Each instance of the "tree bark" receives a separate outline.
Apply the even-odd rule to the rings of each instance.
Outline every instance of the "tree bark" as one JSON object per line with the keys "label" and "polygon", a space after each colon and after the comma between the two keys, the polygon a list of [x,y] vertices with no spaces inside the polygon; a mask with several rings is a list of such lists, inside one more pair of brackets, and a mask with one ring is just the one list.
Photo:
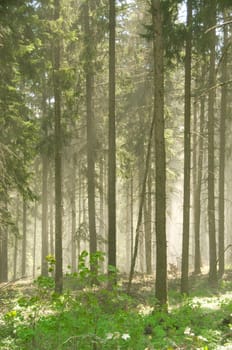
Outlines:
{"label": "tree bark", "polygon": [[[93,104],[93,94],[94,76],[92,52],[93,48],[93,35],[92,31],[90,27],[89,4],[88,0],[84,3],[84,12],[85,34],[86,55],[85,56],[86,64],[85,62],[86,85],[86,96],[87,118],[87,171],[88,193],[88,215],[89,223],[90,245],[90,254],[96,253],[97,248],[96,221],[95,198],[95,154],[96,150],[95,133],[94,117]],[[95,267],[91,265],[91,269],[94,269]]]}
{"label": "tree bark", "polygon": [[[200,102],[200,117],[199,146],[198,150],[197,171],[197,179],[194,196],[194,239],[195,243],[194,266],[194,274],[201,274],[201,259],[200,238],[200,234],[201,212],[201,199],[202,177],[203,163],[204,141],[204,136],[205,114],[205,98],[206,97],[202,96]],[[201,77],[205,76],[204,70]]]}
{"label": "tree bark", "polygon": [[[221,103],[220,126],[220,136],[219,173],[219,228],[218,237],[219,249],[218,253],[219,261],[219,276],[222,277],[224,273],[225,265],[225,252],[224,254],[225,246],[225,122],[227,114],[228,93],[228,89],[226,84],[224,84],[221,89]],[[227,73],[228,55],[227,51],[228,43],[228,31],[227,26],[224,26],[224,45],[222,65],[222,76],[221,78],[223,83],[227,80]],[[226,21],[226,16],[224,12],[224,21]]]}
{"label": "tree bark", "polygon": [[116,269],[116,144],[115,101],[115,31],[116,23],[115,0],[110,0],[109,3],[109,129],[108,140],[109,144],[108,161],[108,265],[112,266]]}
{"label": "tree bark", "polygon": [[152,0],[152,17],[154,32],[153,46],[154,54],[154,108],[155,130],[155,154],[156,172],[155,197],[156,207],[155,211],[156,229],[156,277],[155,296],[161,306],[166,306],[167,302],[167,254],[166,231],[166,158],[164,133],[165,129],[164,122],[164,66],[163,59],[164,55],[163,40],[163,22],[161,4],[161,0]]}
{"label": "tree bark", "polygon": [[145,165],[144,174],[142,183],[141,190],[139,205],[139,209],[137,221],[135,234],[134,247],[130,270],[127,292],[130,293],[131,286],[134,273],[135,266],[138,253],[139,243],[140,233],[140,229],[142,222],[143,212],[146,193],[146,187],[150,161],[153,136],[153,132],[155,124],[155,115],[154,113],[152,120],[149,135]]}
{"label": "tree bark", "polygon": [[76,272],[77,268],[77,246],[76,241],[77,243],[76,235],[76,231],[77,227],[76,222],[76,174],[77,160],[77,156],[75,152],[72,157],[72,175],[73,179],[72,181],[71,200],[71,227],[72,225],[71,234],[71,264],[72,272]]}
{"label": "tree bark", "polygon": [[35,201],[34,206],[34,221],[33,238],[33,263],[32,274],[33,278],[35,278],[36,270],[36,251],[37,235],[37,212],[38,208],[37,201]]}
{"label": "tree bark", "polygon": [[48,254],[48,162],[47,155],[43,153],[42,158],[42,232],[41,261],[41,272],[42,276],[48,276],[48,264],[46,258]]}
{"label": "tree bark", "polygon": [[148,178],[147,185],[147,190],[144,208],[144,218],[145,238],[145,247],[146,267],[146,273],[151,275],[152,271],[152,241],[151,220],[151,209],[152,211],[151,204],[151,167],[149,166]]}
{"label": "tree bark", "polygon": [[[55,120],[55,258],[56,262],[55,277],[55,291],[60,294],[63,288],[63,268],[62,245],[62,147],[61,136],[62,138],[61,129],[61,90],[59,73],[60,69],[60,43],[59,34],[56,33],[54,39],[54,57],[53,68],[54,72],[53,77],[54,92]],[[54,20],[57,21],[60,17],[60,0],[54,0]]]}
{"label": "tree bark", "polygon": [[[213,284],[217,283],[217,265],[216,242],[215,217],[215,180],[214,151],[214,133],[215,117],[214,113],[215,97],[215,89],[213,88],[215,85],[215,51],[216,35],[215,28],[208,33],[210,44],[210,56],[209,79],[209,85],[208,108],[208,218],[209,240],[209,282]],[[209,23],[210,27],[215,26],[216,22],[216,0],[212,0],[208,3],[209,9]]]}
{"label": "tree bark", "polygon": [[26,264],[27,246],[27,205],[26,200],[27,199],[23,198],[23,229],[22,246],[22,276],[24,277],[26,274]]}
{"label": "tree bark", "polygon": [[191,139],[190,135],[191,131],[191,62],[192,40],[192,0],[187,0],[187,35],[186,39],[185,62],[185,97],[184,120],[184,187],[183,210],[183,223],[182,246],[182,254],[181,277],[181,293],[188,294],[189,290],[188,284],[189,264],[189,237],[190,207],[190,178],[191,156]]}

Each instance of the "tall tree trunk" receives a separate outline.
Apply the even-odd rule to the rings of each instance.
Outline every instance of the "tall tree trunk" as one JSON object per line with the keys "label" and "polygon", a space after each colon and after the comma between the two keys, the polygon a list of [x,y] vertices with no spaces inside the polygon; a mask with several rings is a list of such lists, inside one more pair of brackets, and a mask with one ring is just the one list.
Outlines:
{"label": "tall tree trunk", "polygon": [[[78,176],[78,185],[79,189],[78,194],[78,229],[80,229],[81,225],[84,222],[84,218],[82,221],[82,213],[84,209],[83,208],[85,207],[82,207],[83,200],[82,195],[83,191],[82,189],[83,185],[82,178],[81,163],[79,163]],[[79,256],[81,252],[80,243],[81,245],[81,240],[80,231],[77,238],[77,250],[78,256]]]}
{"label": "tall tree trunk", "polygon": [[7,282],[8,280],[8,232],[6,226],[3,233],[2,246],[2,280],[3,282]]}
{"label": "tall tree trunk", "polygon": [[33,278],[35,278],[36,266],[36,252],[37,236],[37,218],[38,204],[36,200],[35,199],[34,208],[34,222],[33,239],[33,267],[32,272]]}
{"label": "tall tree trunk", "polygon": [[50,171],[49,182],[50,186],[49,197],[49,231],[50,237],[49,246],[50,250],[49,250],[51,255],[54,256],[55,251],[54,244],[54,206],[53,181],[52,171]]}
{"label": "tall tree trunk", "polygon": [[116,267],[116,144],[115,101],[115,38],[116,18],[116,14],[115,10],[116,2],[115,0],[110,0],[109,3],[109,129],[108,140],[109,144],[108,161],[108,265]]}
{"label": "tall tree trunk", "polygon": [[[219,166],[219,230],[218,234],[219,250],[218,254],[219,258],[219,274],[221,278],[224,274],[225,264],[225,253],[224,255],[225,245],[225,199],[225,166],[225,122],[227,114],[227,105],[228,101],[227,94],[228,90],[226,84],[223,84],[221,90],[221,104],[220,127],[220,143]],[[222,65],[222,84],[226,81],[227,77],[227,73],[228,53],[227,54],[228,46],[228,31],[227,26],[224,26],[224,45]],[[226,21],[226,16],[224,12],[224,21]]]}
{"label": "tall tree trunk", "polygon": [[[90,245],[90,254],[95,253],[97,249],[96,222],[95,197],[95,152],[96,152],[94,116],[93,107],[93,92],[94,76],[92,52],[93,48],[93,33],[90,27],[89,5],[89,1],[86,0],[84,7],[85,36],[86,54],[86,62],[85,66],[86,80],[86,96],[87,118],[87,170],[88,192],[88,215],[89,223]],[[91,270],[96,267],[91,266]]]}
{"label": "tall tree trunk", "polygon": [[211,0],[208,4],[209,8],[208,23],[211,29],[211,31],[208,34],[210,42],[210,56],[209,79],[209,85],[208,108],[208,218],[209,240],[209,281],[213,284],[217,282],[217,265],[216,242],[215,217],[215,177],[214,154],[214,134],[215,118],[214,114],[215,96],[215,52],[216,34],[215,29],[212,29],[216,24],[216,0]]}
{"label": "tall tree trunk", "polygon": [[126,200],[125,217],[126,215],[125,222],[125,237],[126,243],[125,241],[126,255],[126,268],[130,266],[130,254],[127,253],[130,252],[130,181],[129,179],[126,183]]}
{"label": "tall tree trunk", "polygon": [[19,204],[20,206],[19,199],[19,194],[17,194],[16,205],[16,230],[15,234],[14,249],[13,267],[13,280],[16,280],[17,276],[17,265],[18,253],[18,249],[19,231]]}
{"label": "tall tree trunk", "polygon": [[[55,257],[56,261],[55,278],[55,290],[57,293],[61,293],[63,288],[63,268],[62,245],[62,161],[61,120],[61,90],[59,74],[60,68],[60,40],[57,33],[54,39],[54,60],[53,65],[54,74],[53,78],[54,90],[55,122]],[[58,22],[60,15],[60,0],[54,0],[54,20]]]}
{"label": "tall tree trunk", "polygon": [[[141,115],[140,118],[140,125],[139,127],[141,131],[138,143],[138,164],[137,166],[139,170],[138,173],[138,181],[139,193],[142,193],[144,175],[145,171],[145,163],[144,159],[145,155],[144,148],[144,141],[145,137],[143,129],[143,121]],[[143,223],[140,227],[139,247],[138,256],[138,264],[139,262],[138,270],[142,273],[144,273],[145,253],[145,249],[144,245],[145,241],[145,224]],[[143,217],[145,216],[146,198],[146,186],[145,187],[144,198],[143,209],[142,207],[143,213]],[[146,183],[147,185],[147,177],[146,179]]]}
{"label": "tall tree trunk", "polygon": [[185,100],[184,123],[184,187],[183,210],[183,224],[182,247],[182,254],[181,277],[181,293],[188,294],[189,290],[188,284],[189,264],[189,237],[190,207],[190,177],[191,155],[191,139],[190,135],[191,121],[191,62],[192,40],[192,0],[187,0],[187,35],[186,40],[185,63]]}
{"label": "tall tree trunk", "polygon": [[151,167],[149,166],[148,180],[147,183],[147,191],[144,208],[144,217],[145,237],[145,247],[146,267],[146,273],[151,275],[152,271],[152,240],[151,219],[151,209],[152,211],[151,204]]}
{"label": "tall tree trunk", "polygon": [[[195,248],[194,261],[194,274],[201,274],[201,262],[200,239],[200,233],[201,211],[201,199],[202,177],[203,162],[204,142],[204,136],[205,114],[205,96],[202,96],[200,102],[200,120],[199,143],[198,151],[197,170],[197,180],[195,188],[194,199],[194,237],[195,245],[194,243]],[[203,78],[205,75],[204,70],[202,76]]]}
{"label": "tall tree trunk", "polygon": [[164,122],[164,66],[163,59],[164,55],[163,40],[163,22],[161,4],[161,0],[152,0],[152,17],[154,32],[153,48],[154,52],[154,108],[155,130],[155,156],[156,170],[155,174],[156,176],[155,195],[156,207],[155,211],[156,225],[156,278],[155,295],[160,304],[165,306],[167,303],[167,253],[166,230],[166,158],[164,133],[165,129]]}
{"label": "tall tree trunk", "polygon": [[26,264],[27,246],[27,205],[25,197],[23,199],[23,229],[22,246],[22,267],[21,265],[22,271],[22,276],[24,277],[26,274]]}
{"label": "tall tree trunk", "polygon": [[133,254],[131,264],[129,278],[127,290],[128,294],[130,292],[132,281],[134,275],[134,271],[138,252],[140,233],[140,229],[142,221],[144,205],[146,192],[147,177],[148,177],[149,168],[151,153],[152,142],[153,136],[153,132],[155,124],[155,113],[154,113],[151,124],[149,135],[145,165],[144,174],[142,183],[141,190],[138,215],[136,227],[135,238]]}
{"label": "tall tree trunk", "polygon": [[104,252],[105,250],[105,231],[104,220],[105,222],[104,216],[105,218],[104,211],[104,169],[104,161],[103,157],[101,157],[99,166],[100,168],[100,182],[99,193],[100,205],[99,212],[100,210],[99,216],[100,214],[99,223],[99,232],[101,239],[100,250]]}
{"label": "tall tree trunk", "polygon": [[[41,274],[44,276],[48,276],[48,263],[46,259],[48,252],[48,151],[46,146],[42,153],[42,229],[41,252]],[[42,130],[43,136],[45,140],[46,145],[46,140],[48,136],[48,129],[47,124],[48,122],[47,117],[48,119],[46,104],[47,104],[46,83],[44,77],[43,82],[42,105],[43,120],[42,121]]]}
{"label": "tall tree trunk", "polygon": [[76,231],[77,227],[76,222],[76,173],[77,161],[77,157],[76,153],[74,153],[72,158],[72,162],[73,166],[72,167],[72,175],[73,179],[72,182],[71,201],[71,220],[72,224],[70,225],[72,226],[71,233],[72,231],[71,242],[72,246],[71,251],[71,262],[72,272],[76,272],[77,268],[77,261],[76,236]]}
{"label": "tall tree trunk", "polygon": [[130,185],[130,223],[130,229],[131,235],[130,233],[131,239],[130,238],[131,243],[131,264],[132,262],[134,246],[134,185],[133,176],[133,172],[131,172]]}
{"label": "tall tree trunk", "polygon": [[41,256],[41,272],[42,276],[48,276],[48,264],[46,258],[48,255],[48,162],[47,155],[43,153],[42,158],[42,235]]}
{"label": "tall tree trunk", "polygon": [[[7,223],[3,223],[3,225],[1,225],[0,238],[0,282],[7,282],[8,280],[8,232]],[[7,205],[6,203],[4,204],[5,208],[5,209],[7,213]]]}

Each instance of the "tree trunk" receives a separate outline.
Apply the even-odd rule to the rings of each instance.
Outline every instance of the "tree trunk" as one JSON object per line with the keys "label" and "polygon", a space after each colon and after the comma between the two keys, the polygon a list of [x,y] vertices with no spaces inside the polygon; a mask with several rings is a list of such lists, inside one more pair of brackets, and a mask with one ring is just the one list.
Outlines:
{"label": "tree trunk", "polygon": [[131,243],[131,258],[130,262],[132,263],[133,254],[134,248],[134,187],[133,174],[131,171],[130,188],[130,229],[131,235],[130,233],[131,239],[130,238]]}
{"label": "tree trunk", "polygon": [[[89,223],[90,245],[90,254],[96,253],[97,248],[96,223],[95,196],[95,154],[96,150],[95,135],[94,114],[93,109],[93,92],[94,76],[92,52],[93,48],[93,34],[90,27],[89,5],[87,0],[84,5],[85,38],[86,52],[85,63],[86,85],[86,96],[87,118],[87,170],[88,192],[88,215]],[[95,268],[94,266],[91,266],[91,270]]]}
{"label": "tree trunk", "polygon": [[72,159],[72,165],[73,163],[72,170],[72,176],[73,180],[72,181],[71,200],[71,223],[72,221],[71,227],[72,225],[71,234],[71,262],[72,272],[76,272],[77,268],[77,258],[76,239],[76,231],[77,227],[76,222],[76,173],[77,161],[77,157],[76,153],[74,153]]}
{"label": "tree trunk", "polygon": [[[55,123],[55,257],[56,261],[55,278],[55,290],[57,293],[61,293],[63,288],[63,272],[62,241],[62,162],[61,121],[61,90],[59,74],[60,68],[60,40],[57,33],[54,39],[54,57],[53,68],[54,72],[53,79],[54,91]],[[60,0],[54,0],[54,20],[58,22],[60,15]]]}
{"label": "tree trunk", "polygon": [[135,236],[134,248],[133,253],[130,270],[128,285],[127,290],[128,294],[130,292],[132,281],[134,275],[134,271],[138,252],[140,233],[140,229],[142,221],[144,205],[146,192],[146,187],[149,168],[151,153],[152,142],[153,136],[153,132],[155,124],[155,113],[154,113],[151,124],[148,142],[146,158],[145,165],[144,174],[141,189],[138,217],[137,222]]}
{"label": "tree trunk", "polygon": [[0,283],[3,282],[7,282],[8,280],[8,236],[7,225],[3,225],[2,227],[1,225],[0,240]]}
{"label": "tree trunk", "polygon": [[[48,150],[46,146],[42,152],[42,225],[41,256],[41,274],[44,276],[48,276],[48,263],[46,259],[48,255]],[[41,126],[42,131],[42,135],[45,140],[46,145],[48,135],[48,129],[47,125],[48,121],[47,119],[48,117],[46,103],[47,105],[46,83],[44,77],[43,81],[42,104],[42,128]]]}
{"label": "tree trunk", "polygon": [[[219,230],[218,235],[219,249],[218,253],[219,259],[219,276],[222,277],[224,273],[225,265],[225,256],[224,252],[225,248],[225,202],[225,122],[227,114],[227,109],[228,97],[227,99],[228,91],[227,86],[228,85],[224,84],[221,89],[221,103],[220,126],[220,151],[219,158]],[[222,76],[221,78],[223,83],[227,80],[227,76],[228,72],[227,73],[228,55],[227,51],[228,49],[228,31],[227,26],[224,26],[224,45],[222,65]],[[224,21],[226,21],[226,16],[224,12]]]}
{"label": "tree trunk", "polygon": [[109,129],[108,140],[109,144],[108,161],[108,265],[112,266],[116,269],[116,136],[115,113],[115,35],[116,19],[115,4],[115,0],[110,0],[109,5]]}
{"label": "tree trunk", "polygon": [[13,280],[16,280],[17,276],[17,267],[18,249],[19,231],[19,204],[20,206],[19,200],[19,196],[17,193],[16,206],[16,230],[15,234],[14,249],[13,269]]}
{"label": "tree trunk", "polygon": [[[194,199],[194,239],[195,243],[194,266],[194,274],[201,274],[201,262],[200,239],[200,233],[201,211],[201,199],[202,177],[203,162],[204,142],[204,135],[205,113],[205,98],[206,97],[202,96],[200,102],[200,120],[199,143],[198,151],[197,170],[197,180],[195,188]],[[204,70],[201,77],[205,76]]]}
{"label": "tree trunk", "polygon": [[167,302],[167,254],[166,231],[166,162],[165,143],[164,132],[165,128],[164,123],[164,66],[163,59],[164,55],[163,40],[163,31],[162,33],[163,22],[161,6],[161,0],[152,0],[152,16],[154,32],[153,51],[154,49],[154,108],[155,130],[155,148],[156,178],[155,195],[156,207],[155,211],[156,225],[156,278],[155,295],[160,305],[166,306]]}
{"label": "tree trunk", "polygon": [[188,294],[189,290],[188,284],[189,264],[189,233],[190,211],[190,177],[191,155],[191,140],[190,136],[191,128],[191,62],[192,40],[192,0],[187,0],[187,34],[186,41],[185,64],[185,99],[184,122],[184,187],[183,210],[183,218],[182,253],[181,278],[181,293]]}
{"label": "tree trunk", "polygon": [[23,229],[22,246],[22,276],[24,277],[26,274],[26,264],[27,246],[27,205],[26,200],[27,199],[23,198]]}
{"label": "tree trunk", "polygon": [[37,235],[37,215],[38,205],[36,200],[35,199],[34,208],[34,222],[33,239],[33,268],[32,272],[33,278],[35,278],[36,268],[36,251]]}
{"label": "tree trunk", "polygon": [[[210,56],[209,79],[209,85],[208,108],[208,218],[209,240],[209,281],[213,284],[217,282],[217,265],[216,242],[215,217],[215,177],[214,154],[214,134],[215,118],[214,114],[215,94],[215,53],[216,33],[214,28],[208,34],[210,42]],[[212,0],[208,3],[209,7],[209,21],[208,23],[211,29],[216,23],[216,0]]]}
{"label": "tree trunk", "polygon": [[49,198],[49,225],[50,243],[49,241],[50,253],[53,257],[55,252],[54,243],[54,210],[53,185],[53,180],[52,171],[50,171],[49,181],[50,185]]}
{"label": "tree trunk", "polygon": [[[144,142],[145,137],[143,129],[143,121],[141,115],[140,118],[140,123],[139,127],[141,131],[138,143],[138,164],[137,166],[139,170],[138,173],[138,181],[139,193],[142,193],[143,186],[143,182],[145,170],[145,166],[144,157],[145,157],[144,146],[145,140]],[[139,243],[138,252],[138,270],[142,273],[144,273],[145,269],[144,270],[145,256],[145,245],[144,247],[145,239],[145,225],[143,222],[143,225],[140,225]],[[145,217],[146,197],[146,186],[145,184],[144,195],[144,201],[142,211],[143,209],[143,218]],[[146,179],[146,185],[147,183],[147,177]]]}
{"label": "tree trunk", "polygon": [[151,167],[149,166],[148,180],[147,183],[147,191],[144,208],[144,218],[145,238],[145,247],[146,267],[146,273],[148,274],[152,274],[152,240],[151,219],[151,209],[152,211],[151,204]]}
{"label": "tree trunk", "polygon": [[105,252],[105,238],[106,240],[105,233],[105,228],[104,221],[105,223],[104,206],[105,203],[104,198],[104,160],[102,156],[100,160],[100,166],[99,164],[100,170],[100,184],[99,193],[100,205],[99,212],[100,210],[99,216],[100,214],[99,223],[99,234],[101,238],[100,250],[104,252]]}
{"label": "tree trunk", "polygon": [[43,153],[42,158],[42,236],[41,257],[41,272],[42,276],[48,276],[48,264],[46,258],[48,255],[48,162],[47,155]]}

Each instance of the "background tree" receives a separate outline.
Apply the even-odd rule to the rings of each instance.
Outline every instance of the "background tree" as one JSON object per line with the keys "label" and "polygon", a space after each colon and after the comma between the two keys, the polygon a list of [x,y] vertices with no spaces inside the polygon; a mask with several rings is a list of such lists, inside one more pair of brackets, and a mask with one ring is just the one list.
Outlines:
{"label": "background tree", "polygon": [[184,126],[184,187],[183,210],[183,230],[182,253],[181,283],[181,293],[188,293],[188,284],[189,262],[189,246],[190,224],[189,226],[190,218],[190,178],[191,156],[191,139],[190,135],[191,131],[191,66],[192,28],[192,1],[188,0],[187,5],[187,24],[186,22],[187,30],[186,40],[185,57],[185,102],[184,113],[185,117]]}
{"label": "background tree", "polygon": [[208,34],[210,42],[210,51],[209,74],[209,84],[208,107],[208,218],[209,240],[209,281],[214,284],[217,280],[217,265],[216,242],[215,215],[215,162],[214,158],[215,156],[214,149],[215,145],[214,144],[215,140],[214,136],[215,118],[215,114],[214,110],[215,104],[215,56],[216,34],[214,27],[216,23],[216,1],[206,2],[211,15],[207,14],[208,18],[208,23],[210,30]]}
{"label": "background tree", "polygon": [[[227,79],[227,75],[228,73],[227,69],[228,63],[228,27],[225,25],[223,28],[224,41],[223,45],[221,69],[221,78],[222,82],[221,93],[221,102],[220,125],[220,143],[219,166],[219,209],[218,245],[219,277],[223,276],[225,267],[225,252],[224,254],[225,246],[225,147],[226,139],[225,126],[225,122],[227,117],[228,101],[228,88],[225,83]],[[223,18],[224,22],[226,22],[226,14],[224,11]]]}
{"label": "background tree", "polygon": [[109,149],[108,156],[108,264],[111,266],[116,267],[116,138],[115,115],[115,35],[116,19],[115,0],[110,0],[109,5],[109,122],[108,145]]}
{"label": "background tree", "polygon": [[[55,288],[56,292],[60,293],[62,292],[63,284],[62,276],[63,274],[63,266],[62,237],[62,218],[63,216],[62,209],[62,145],[61,118],[61,94],[60,71],[60,66],[61,62],[60,53],[60,41],[59,32],[55,33],[54,42],[54,51],[53,71],[54,105],[55,129],[55,257],[56,261],[55,278]],[[60,0],[55,0],[54,5],[54,19],[57,24],[60,17]]]}
{"label": "background tree", "polygon": [[155,201],[156,203],[155,217],[156,223],[156,279],[155,296],[161,305],[166,305],[167,301],[167,253],[166,230],[166,159],[165,150],[164,127],[164,66],[163,59],[164,55],[163,40],[163,16],[160,0],[153,0],[152,5],[152,16],[154,32],[154,39],[153,43],[154,55],[154,97],[155,131],[155,141],[156,181],[155,191],[156,197]]}

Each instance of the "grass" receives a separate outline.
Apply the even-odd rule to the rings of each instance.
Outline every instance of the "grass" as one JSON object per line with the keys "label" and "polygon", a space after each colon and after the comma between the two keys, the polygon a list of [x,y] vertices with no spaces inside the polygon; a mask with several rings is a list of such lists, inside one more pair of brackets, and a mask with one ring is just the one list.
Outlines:
{"label": "grass", "polygon": [[232,348],[232,305],[231,296],[232,286],[230,280],[225,280],[221,282],[217,290],[209,288],[205,277],[191,279],[191,296],[183,298],[178,291],[178,281],[176,280],[170,283],[169,294],[169,312],[163,311],[158,308],[153,293],[153,283],[143,289],[144,281],[140,283],[140,288],[136,287],[131,296],[126,295],[123,291],[123,287],[118,287],[110,291],[104,288],[104,279],[100,278],[103,284],[93,287],[87,282],[90,270],[82,268],[85,273],[67,277],[65,293],[59,296],[53,293],[54,282],[52,278],[39,278],[32,288],[27,288],[25,296],[21,291],[5,290],[5,295],[1,294],[5,301],[7,306],[1,314],[0,325],[0,350],[92,350],[117,350],[126,349],[130,350],[193,349],[227,349]]}

